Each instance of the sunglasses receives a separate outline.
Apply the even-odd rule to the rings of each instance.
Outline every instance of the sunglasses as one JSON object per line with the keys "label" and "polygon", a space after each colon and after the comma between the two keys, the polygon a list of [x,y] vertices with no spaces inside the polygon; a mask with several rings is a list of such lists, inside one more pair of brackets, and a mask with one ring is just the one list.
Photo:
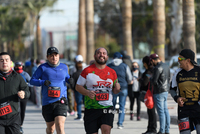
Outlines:
{"label": "sunglasses", "polygon": [[178,57],[178,61],[181,61],[187,59],[185,58]]}

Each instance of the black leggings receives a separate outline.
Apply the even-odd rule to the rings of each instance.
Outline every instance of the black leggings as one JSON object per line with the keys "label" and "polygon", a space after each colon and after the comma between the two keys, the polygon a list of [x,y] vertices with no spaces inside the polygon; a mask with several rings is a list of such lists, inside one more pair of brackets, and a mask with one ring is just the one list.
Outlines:
{"label": "black leggings", "polygon": [[25,116],[26,107],[28,99],[20,99],[20,109],[21,121],[21,125],[22,127],[23,123]]}
{"label": "black leggings", "polygon": [[140,102],[139,98],[140,92],[133,92],[133,95],[129,95],[130,103],[130,111],[133,112],[133,109],[135,100],[136,98],[137,104],[137,117],[141,116],[140,115],[140,109],[141,105],[140,107]]}

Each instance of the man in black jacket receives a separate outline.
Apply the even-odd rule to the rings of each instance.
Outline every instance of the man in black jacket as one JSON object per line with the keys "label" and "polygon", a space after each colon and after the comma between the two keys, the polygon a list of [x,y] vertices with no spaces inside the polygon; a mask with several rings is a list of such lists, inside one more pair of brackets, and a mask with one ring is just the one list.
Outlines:
{"label": "man in black jacket", "polygon": [[170,76],[170,72],[169,67],[162,62],[157,54],[151,54],[150,57],[151,61],[154,66],[153,75],[151,79],[152,81],[153,87],[154,85],[153,94],[154,100],[158,115],[159,115],[160,126],[160,130],[159,130],[158,134],[167,134],[169,133],[170,125],[170,118],[167,105],[167,101],[169,86]]}
{"label": "man in black jacket", "polygon": [[0,54],[0,101],[0,130],[1,134],[19,134],[20,132],[20,127],[21,121],[19,111],[18,112],[19,106],[19,98],[23,99],[25,98],[29,98],[30,94],[29,89],[28,91],[28,86],[24,80],[21,75],[16,72],[12,70],[11,65],[12,62],[10,57],[8,53],[7,52],[3,52],[1,53]]}

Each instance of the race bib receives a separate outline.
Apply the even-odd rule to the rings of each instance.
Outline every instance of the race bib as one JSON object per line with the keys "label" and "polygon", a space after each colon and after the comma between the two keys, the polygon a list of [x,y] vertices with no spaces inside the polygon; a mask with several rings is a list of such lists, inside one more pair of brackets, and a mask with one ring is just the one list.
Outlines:
{"label": "race bib", "polygon": [[189,119],[187,116],[186,118],[180,119],[178,122],[179,130],[180,132],[186,130],[190,129],[190,126]]}
{"label": "race bib", "polygon": [[48,96],[51,97],[60,97],[60,87],[49,87],[48,90]]}
{"label": "race bib", "polygon": [[6,102],[2,104],[1,103],[0,112],[0,116],[2,116],[6,115],[10,113],[12,113],[12,107],[11,109],[10,103]]}
{"label": "race bib", "polygon": [[109,100],[109,91],[105,90],[107,91],[105,91],[100,90],[96,92],[96,100],[99,101],[105,101]]}

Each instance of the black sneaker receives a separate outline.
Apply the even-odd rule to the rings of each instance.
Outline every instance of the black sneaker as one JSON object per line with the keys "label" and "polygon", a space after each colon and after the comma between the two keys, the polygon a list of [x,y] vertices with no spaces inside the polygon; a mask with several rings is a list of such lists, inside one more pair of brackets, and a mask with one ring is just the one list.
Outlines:
{"label": "black sneaker", "polygon": [[20,134],[23,134],[23,127],[20,127]]}

